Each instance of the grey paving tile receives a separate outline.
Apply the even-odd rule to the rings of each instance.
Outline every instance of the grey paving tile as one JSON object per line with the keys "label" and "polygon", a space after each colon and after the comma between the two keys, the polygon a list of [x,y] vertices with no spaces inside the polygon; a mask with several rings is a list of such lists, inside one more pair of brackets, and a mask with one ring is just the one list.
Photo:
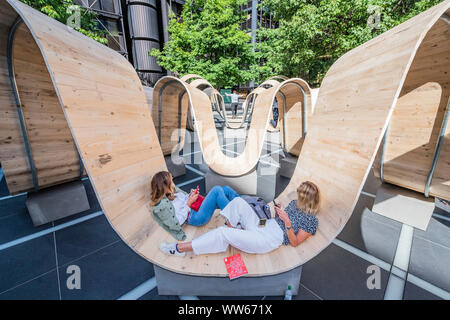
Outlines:
{"label": "grey paving tile", "polygon": [[33,280],[23,284],[13,289],[0,294],[0,300],[59,300],[59,294],[57,273],[55,268],[55,270],[41,276]]}
{"label": "grey paving tile", "polygon": [[442,300],[441,298],[409,282],[407,282],[405,286],[403,300]]}
{"label": "grey paving tile", "polygon": [[295,297],[294,295],[293,300],[321,300],[317,294],[312,292],[311,291],[310,289],[300,284],[299,292]]}
{"label": "grey paving tile", "polygon": [[29,235],[46,229],[52,227],[52,224],[50,223],[45,224],[35,228],[30,217],[26,208],[23,212],[15,214],[10,215],[0,219],[0,243],[3,244],[20,238]]}
{"label": "grey paving tile", "polygon": [[386,262],[391,263],[394,257],[401,229],[401,223],[372,212],[367,208],[372,208],[374,200],[372,197],[361,194],[352,215],[337,238],[345,242]]}
{"label": "grey paving tile", "polygon": [[275,198],[282,193],[289,183],[290,181],[290,179],[285,177],[279,176],[277,176],[276,189],[275,194]]}
{"label": "grey paving tile", "polygon": [[[292,300],[320,300],[319,298],[308,289],[301,284],[297,295],[292,296]],[[284,300],[285,296],[267,296],[262,300]]]}
{"label": "grey paving tile", "polygon": [[179,300],[178,296],[172,296],[162,295],[158,295],[157,288],[155,288],[146,294],[142,296],[139,300]]}
{"label": "grey paving tile", "polygon": [[447,291],[450,291],[450,274],[449,270],[450,260],[450,230],[447,226],[436,219],[431,218],[426,231],[415,229],[414,232],[409,269],[410,273],[434,285]]}
{"label": "grey paving tile", "polygon": [[361,195],[350,218],[341,232],[337,238],[361,250],[366,251],[366,249],[363,238],[362,234],[361,225],[361,220],[364,208],[368,208],[371,209],[375,200],[369,196]]}
{"label": "grey paving tile", "polygon": [[26,199],[26,195],[27,194],[13,197],[6,199],[4,199],[0,201],[0,219],[14,214],[28,214],[25,203]]}
{"label": "grey paving tile", "polygon": [[61,283],[62,300],[83,299],[91,299],[95,300],[102,299],[108,300],[112,299],[116,299],[132,290],[142,283],[154,276],[152,264],[142,258],[121,241],[112,245],[75,261],[70,263],[79,266],[81,273],[81,289],[75,289],[71,290],[67,289],[66,283],[69,276],[66,266],[59,268]]}
{"label": "grey paving tile", "polygon": [[372,264],[333,244],[332,244],[317,256],[305,264],[303,267],[301,283],[319,296],[326,300],[341,300],[345,299],[352,300],[382,300],[387,283],[388,277],[388,273],[380,268],[381,282],[381,289],[368,290],[367,285],[367,280],[370,274],[367,273],[367,268]]}
{"label": "grey paving tile", "polygon": [[365,183],[363,187],[363,191],[364,191],[371,194],[376,195],[378,189],[381,185],[381,181],[380,179],[375,177],[373,170],[373,168],[371,168],[369,172],[368,176]]}
{"label": "grey paving tile", "polygon": [[199,186],[199,190],[201,195],[206,195],[206,190],[205,181],[203,178],[202,180],[196,181],[193,182],[188,184],[181,187],[180,188],[186,192],[190,192],[191,189],[195,189],[198,185]]}
{"label": "grey paving tile", "polygon": [[[438,215],[440,216],[433,216],[434,220],[435,218],[436,220],[449,228],[450,228],[450,213],[447,212],[437,207],[435,207],[435,209],[433,213]],[[448,219],[444,219],[445,216]]]}
{"label": "grey paving tile", "polygon": [[58,263],[60,267],[72,261],[119,240],[120,238],[112,228],[104,215],[102,215],[97,217],[70,227],[60,230],[55,233],[58,258]]}
{"label": "grey paving tile", "polygon": [[178,177],[174,178],[174,182],[176,185],[190,180],[196,178],[201,177],[202,176],[193,171],[186,169],[186,174],[183,175]]}
{"label": "grey paving tile", "polygon": [[10,194],[9,191],[6,181],[5,177],[3,175],[2,178],[0,180],[0,197],[6,196]]}
{"label": "grey paving tile", "polygon": [[0,252],[0,293],[25,282],[33,279],[56,268],[56,263],[54,245],[53,234],[50,234],[1,251]]}

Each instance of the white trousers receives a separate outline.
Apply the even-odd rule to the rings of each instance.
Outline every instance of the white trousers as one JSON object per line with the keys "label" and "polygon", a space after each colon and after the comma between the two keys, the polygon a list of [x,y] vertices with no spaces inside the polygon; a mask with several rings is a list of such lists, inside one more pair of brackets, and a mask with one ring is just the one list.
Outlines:
{"label": "white trousers", "polygon": [[226,251],[229,245],[248,253],[267,253],[277,248],[282,244],[284,235],[277,222],[273,219],[268,220],[265,227],[258,227],[259,219],[250,206],[244,199],[237,197],[230,202],[220,213],[227,218],[231,225],[235,228],[239,222],[243,229],[236,229],[225,226],[220,227],[206,233],[192,241],[192,246],[194,254],[198,254],[217,253]]}

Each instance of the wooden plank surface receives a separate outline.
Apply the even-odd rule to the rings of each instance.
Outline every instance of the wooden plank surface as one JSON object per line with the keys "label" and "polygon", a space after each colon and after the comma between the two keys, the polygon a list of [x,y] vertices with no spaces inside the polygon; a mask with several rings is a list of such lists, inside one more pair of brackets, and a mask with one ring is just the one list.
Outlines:
{"label": "wooden plank surface", "polygon": [[0,160],[8,187],[11,194],[18,193],[33,188],[33,184],[30,166],[28,161],[18,115],[16,104],[11,86],[8,70],[7,59],[6,55],[9,30],[11,26],[17,17],[17,14],[12,10],[1,10],[0,13]]}
{"label": "wooden plank surface", "polygon": [[[222,254],[196,256],[190,255],[183,259],[163,255],[158,248],[159,241],[174,241],[152,218],[150,202],[150,181],[153,174],[166,168],[163,155],[140,82],[132,66],[120,55],[15,0],[7,0],[25,21],[40,49],[50,74],[70,129],[85,163],[92,184],[107,218],[123,240],[144,258],[168,270],[192,275],[215,276],[227,276],[222,257],[238,251],[233,248]],[[303,264],[323,250],[342,229],[353,210],[408,72],[412,60],[424,37],[440,15],[449,8],[448,0],[344,55],[330,69],[323,82],[313,116],[309,119],[308,130],[293,178],[278,199],[284,206],[295,197],[295,189],[303,180],[312,180],[320,187],[322,199],[318,233],[298,247],[284,246],[270,253],[261,255],[243,254],[250,276],[277,274]],[[212,119],[205,111],[211,109],[209,98],[205,93],[184,83],[190,100],[196,102],[193,110],[205,159],[214,160],[218,149],[216,132],[210,131]],[[264,129],[261,137],[256,132],[254,150],[258,150],[258,144],[264,136],[270,109],[256,114],[251,124]],[[184,227],[189,240],[222,223],[217,216],[204,228]],[[235,158],[235,173],[248,167],[255,155],[244,152],[245,159]],[[270,106],[278,88],[270,88],[258,97],[260,104]],[[1,12],[12,9],[2,1]]]}
{"label": "wooden plank surface", "polygon": [[[24,25],[22,23],[17,30],[13,48],[13,62],[17,86],[22,105],[22,111],[27,132],[32,156],[36,170],[38,187],[40,189],[80,178],[80,159],[50,78],[41,55],[35,55],[36,44]],[[16,107],[6,100],[1,104],[2,124],[0,131],[0,157],[10,193],[13,194],[33,190],[32,176],[20,126]],[[2,68],[2,86],[9,95],[9,99],[13,98],[9,81],[7,68]],[[7,37],[9,32],[8,26],[2,25],[2,37]],[[1,20],[6,22],[12,20],[7,16],[7,12],[2,12]],[[2,38],[2,52],[6,52],[6,38]]]}
{"label": "wooden plank surface", "polygon": [[[450,28],[446,22],[438,20],[423,41],[414,59],[391,119],[388,131],[383,168],[384,181],[423,193],[424,193],[427,178],[432,162],[443,120],[449,102],[450,94]],[[430,195],[450,200],[450,124],[444,136],[441,150],[430,188]],[[375,175],[379,177],[379,171],[381,152],[380,148],[374,165]]]}

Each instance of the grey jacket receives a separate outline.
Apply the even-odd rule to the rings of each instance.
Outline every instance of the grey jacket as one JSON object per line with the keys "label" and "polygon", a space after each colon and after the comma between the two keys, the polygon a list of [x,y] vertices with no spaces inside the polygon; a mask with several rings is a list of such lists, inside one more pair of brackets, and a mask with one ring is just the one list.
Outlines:
{"label": "grey jacket", "polygon": [[[175,214],[175,210],[173,205],[171,201],[165,196],[160,202],[153,207],[153,215],[155,220],[168,232],[177,240],[186,240],[186,235],[178,221]],[[181,192],[186,193],[177,187],[176,188],[176,192]]]}

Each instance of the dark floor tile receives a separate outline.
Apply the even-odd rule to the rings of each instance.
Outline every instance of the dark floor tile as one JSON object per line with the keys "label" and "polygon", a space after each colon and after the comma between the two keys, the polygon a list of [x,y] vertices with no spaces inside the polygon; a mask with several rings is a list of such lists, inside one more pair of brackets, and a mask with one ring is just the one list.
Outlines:
{"label": "dark floor tile", "polygon": [[[309,290],[304,287],[301,284],[297,295],[293,295],[291,300],[321,300]],[[284,300],[286,296],[267,296],[262,300]]]}
{"label": "dark floor tile", "polygon": [[141,297],[139,300],[179,300],[178,296],[160,295],[158,295],[157,288],[154,289]]}
{"label": "dark floor tile", "polygon": [[295,296],[293,296],[293,300],[320,300],[320,298],[308,288],[307,288],[301,284],[300,285],[300,286],[298,294]]}
{"label": "dark floor tile", "polygon": [[361,228],[361,220],[364,208],[371,210],[374,202],[374,198],[361,194],[361,195],[350,218],[341,232],[337,238],[361,250],[366,251]]}
{"label": "dark floor tile", "polygon": [[289,183],[290,182],[290,178],[288,178],[281,176],[277,176],[276,189],[275,194],[275,198],[279,196],[285,189]]}
{"label": "dark floor tile", "polygon": [[189,165],[203,172],[202,168],[200,166],[204,167],[207,166],[205,161],[203,157],[201,152],[197,152],[199,153],[194,153],[184,157],[185,163],[187,165]]}
{"label": "dark floor tile", "polygon": [[[265,296],[260,300],[284,300],[285,297],[283,296]],[[294,299],[294,296],[292,296],[292,299]]]}
{"label": "dark floor tile", "polygon": [[372,197],[361,194],[353,213],[349,220],[342,231],[336,238],[343,241],[386,262],[391,263],[394,258],[401,229],[401,223],[377,214],[368,209],[372,207],[374,200]]}
{"label": "dark floor tile", "polygon": [[56,269],[38,278],[23,284],[13,289],[0,294],[0,300],[59,300],[58,279]]}
{"label": "dark floor tile", "polygon": [[[437,215],[433,215],[433,218],[449,228],[450,228],[450,213],[440,208],[436,207],[433,213]],[[446,218],[448,219],[445,219]]]}
{"label": "dark floor tile", "polygon": [[25,202],[27,197],[26,194],[22,194],[24,195],[15,196],[5,199],[1,200],[0,203],[0,219],[14,214],[28,214],[28,210],[27,210]]}
{"label": "dark floor tile", "polygon": [[[0,182],[0,197],[6,196],[9,195],[9,190],[7,185],[6,180],[3,174],[2,173],[4,172],[0,171],[0,177],[1,175]],[[1,167],[0,169],[1,170]]]}
{"label": "dark floor tile", "polygon": [[378,189],[381,185],[381,180],[374,175],[373,168],[371,168],[369,172],[368,176],[363,187],[363,191],[364,191],[371,194],[376,195]]}
{"label": "dark floor tile", "polygon": [[450,274],[449,270],[450,260],[450,232],[449,227],[434,218],[431,218],[426,231],[415,229],[413,239],[409,267],[409,272],[417,277],[447,291],[450,291]]}
{"label": "dark floor tile", "polygon": [[53,269],[55,269],[56,265],[54,243],[53,234],[49,234],[13,247],[0,251],[0,292],[2,292],[39,276]]}
{"label": "dark floor tile", "polygon": [[199,191],[201,195],[206,195],[206,191],[205,180],[204,179],[196,181],[195,181],[179,188],[182,189],[184,191],[189,193],[191,189],[193,189],[197,188],[198,185],[199,187]]}
{"label": "dark floor tile", "polygon": [[56,242],[59,266],[62,266],[72,261],[119,240],[120,238],[112,228],[104,215],[102,215],[97,217],[58,231],[56,233]]}
{"label": "dark floor tile", "polygon": [[405,289],[403,299],[406,300],[442,300],[440,297],[436,296],[429,292],[409,282],[407,282],[405,286]]}
{"label": "dark floor tile", "polygon": [[67,274],[67,267],[65,266],[59,269],[61,281],[62,300],[81,299],[106,299],[104,300],[116,299],[132,290],[142,283],[154,276],[152,264],[142,258],[121,241],[116,243],[92,254],[72,262],[71,265],[75,265],[79,266],[81,273],[81,289],[68,290],[65,284],[70,274]]}
{"label": "dark floor tile", "polygon": [[46,229],[52,227],[52,224],[50,223],[45,224],[35,228],[27,211],[20,213],[11,215],[4,218],[0,218],[0,245],[17,239],[26,236]]}
{"label": "dark floor tile", "polygon": [[367,279],[371,275],[367,273],[367,268],[372,264],[333,244],[332,244],[317,256],[308,262],[303,266],[301,283],[312,291],[325,300],[360,299],[364,300],[383,299],[389,273],[380,268],[381,282],[381,289],[368,290],[367,285]]}
{"label": "dark floor tile", "polygon": [[201,176],[197,173],[193,171],[186,168],[186,174],[183,175],[175,178],[173,180],[176,185],[178,185],[179,184]]}

